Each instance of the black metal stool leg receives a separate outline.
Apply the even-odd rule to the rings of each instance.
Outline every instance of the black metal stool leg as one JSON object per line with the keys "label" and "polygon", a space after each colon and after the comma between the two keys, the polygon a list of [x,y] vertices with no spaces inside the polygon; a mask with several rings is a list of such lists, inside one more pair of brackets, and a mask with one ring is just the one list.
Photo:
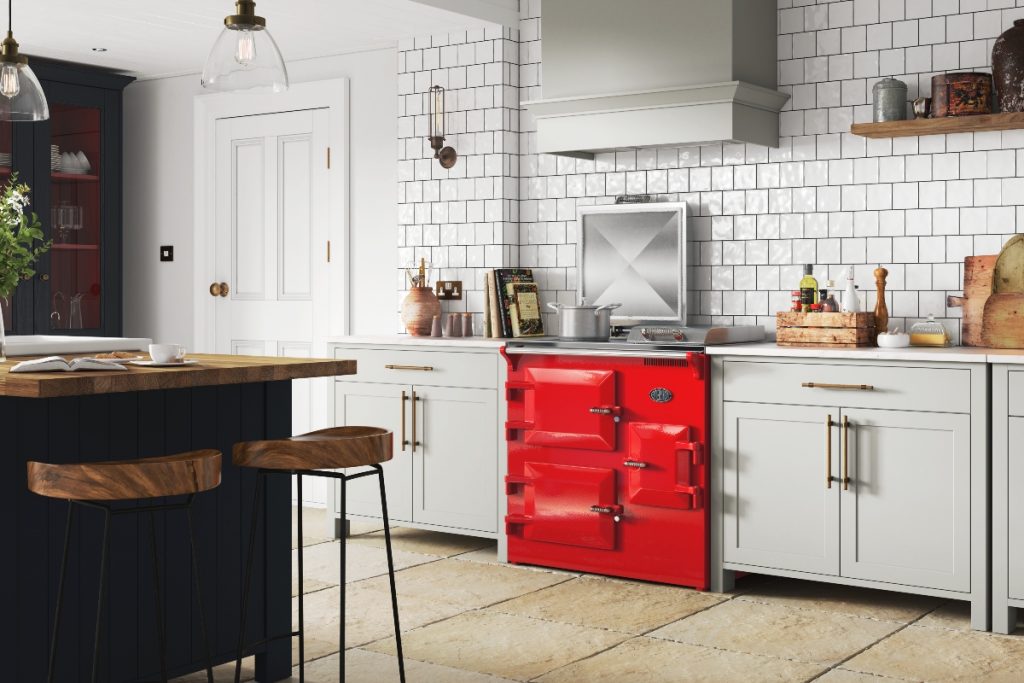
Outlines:
{"label": "black metal stool leg", "polygon": [[[346,564],[347,560],[346,551],[347,540],[345,536],[339,539],[340,549],[340,603],[339,626],[339,681],[345,682],[346,626]],[[347,480],[343,475],[340,479],[340,504],[341,526],[344,530],[347,519],[347,513],[346,488]]]}
{"label": "black metal stool leg", "polygon": [[101,550],[101,559],[99,583],[99,596],[97,602],[97,609],[95,629],[91,682],[97,683],[99,670],[99,658],[103,605],[105,601],[107,580],[106,576],[108,561],[110,537],[109,537],[111,514],[110,509],[105,509],[103,538]]}
{"label": "black metal stool leg", "polygon": [[152,511],[148,512],[151,541],[151,550],[153,565],[154,597],[156,613],[156,626],[158,641],[161,678],[162,683],[167,683],[168,679],[166,661],[166,640],[159,566],[159,558],[156,537],[155,515]]}
{"label": "black metal stool leg", "polygon": [[297,506],[298,562],[298,628],[299,650],[299,683],[304,683],[305,642],[304,619],[304,574],[303,557],[304,556],[302,506],[303,494],[301,473],[296,473],[297,493]]}
{"label": "black metal stool leg", "polygon": [[212,669],[212,657],[210,647],[208,631],[202,596],[202,590],[201,575],[199,567],[198,553],[196,545],[191,510],[191,506],[195,495],[190,495],[186,505],[185,512],[187,521],[192,560],[193,574],[195,578],[196,596],[198,605],[204,650],[206,661],[207,683],[215,683]]}
{"label": "black metal stool leg", "polygon": [[397,651],[400,679],[401,683],[405,683],[404,659],[400,628],[394,565],[390,529],[387,508],[387,500],[383,470],[381,465],[374,465],[378,473],[382,513],[384,527],[388,568],[392,605]]}
{"label": "black metal stool leg", "polygon": [[72,528],[74,504],[69,500],[65,535],[54,618],[53,630],[48,667],[47,683],[53,683],[55,672],[55,665],[62,604]]}
{"label": "black metal stool leg", "polygon": [[245,639],[245,632],[251,583],[252,566],[257,527],[260,494],[263,483],[264,473],[257,472],[256,490],[253,499],[252,515],[250,529],[249,542],[242,596],[241,617],[239,632],[235,677],[235,683],[240,683],[242,658]]}

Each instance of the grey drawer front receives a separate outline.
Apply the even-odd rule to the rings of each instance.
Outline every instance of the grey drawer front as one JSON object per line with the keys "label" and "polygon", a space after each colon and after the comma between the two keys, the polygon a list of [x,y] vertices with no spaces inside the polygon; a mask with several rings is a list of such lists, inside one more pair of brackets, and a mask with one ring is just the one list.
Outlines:
{"label": "grey drawer front", "polygon": [[[765,361],[729,360],[725,364],[723,397],[727,401],[735,401],[801,405],[815,405],[939,412],[969,413],[971,372],[966,368],[927,368],[892,365],[838,365],[826,363],[784,363]],[[839,388],[821,385],[843,385]]]}
{"label": "grey drawer front", "polygon": [[1008,413],[1012,416],[1020,416],[1024,417],[1024,371],[1010,371],[1008,374]]}
{"label": "grey drawer front", "polygon": [[338,359],[353,359],[357,361],[357,373],[351,376],[339,377],[337,381],[384,383],[399,383],[429,386],[482,388],[497,388],[498,363],[504,361],[496,351],[483,353],[370,348],[347,346],[335,346],[333,356]]}

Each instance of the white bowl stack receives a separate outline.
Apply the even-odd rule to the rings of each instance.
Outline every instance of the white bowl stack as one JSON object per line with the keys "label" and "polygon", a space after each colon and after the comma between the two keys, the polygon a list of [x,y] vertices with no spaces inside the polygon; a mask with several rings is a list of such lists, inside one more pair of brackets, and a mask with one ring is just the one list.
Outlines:
{"label": "white bowl stack", "polygon": [[51,171],[57,171],[61,170],[61,155],[59,145],[50,145],[50,157]]}
{"label": "white bowl stack", "polygon": [[63,173],[74,174],[87,174],[91,169],[91,165],[84,153],[80,150],[76,152],[64,152],[60,154],[60,169]]}
{"label": "white bowl stack", "polygon": [[12,163],[12,154],[9,152],[0,152],[0,167],[11,167]]}

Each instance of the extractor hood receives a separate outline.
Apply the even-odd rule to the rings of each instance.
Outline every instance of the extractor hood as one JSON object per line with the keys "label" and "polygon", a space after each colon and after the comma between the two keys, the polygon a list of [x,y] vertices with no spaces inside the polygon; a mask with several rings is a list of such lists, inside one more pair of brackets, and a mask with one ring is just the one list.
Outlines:
{"label": "extractor hood", "polygon": [[690,145],[718,141],[746,142],[777,147],[779,134],[779,112],[789,96],[777,91],[776,28],[776,0],[545,0],[541,11],[543,98],[523,103],[537,125],[537,152],[587,157],[599,152],[622,148]]}

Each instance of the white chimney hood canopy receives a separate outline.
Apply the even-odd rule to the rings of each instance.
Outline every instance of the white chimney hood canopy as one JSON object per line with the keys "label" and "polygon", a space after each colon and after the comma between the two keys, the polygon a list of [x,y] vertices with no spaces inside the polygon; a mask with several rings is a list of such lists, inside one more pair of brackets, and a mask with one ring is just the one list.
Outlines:
{"label": "white chimney hood canopy", "polygon": [[537,127],[537,152],[587,157],[596,153],[620,148],[674,146],[721,141],[745,142],[778,147],[779,113],[789,96],[776,90],[777,0],[545,0],[542,10],[543,98],[524,102]]}

